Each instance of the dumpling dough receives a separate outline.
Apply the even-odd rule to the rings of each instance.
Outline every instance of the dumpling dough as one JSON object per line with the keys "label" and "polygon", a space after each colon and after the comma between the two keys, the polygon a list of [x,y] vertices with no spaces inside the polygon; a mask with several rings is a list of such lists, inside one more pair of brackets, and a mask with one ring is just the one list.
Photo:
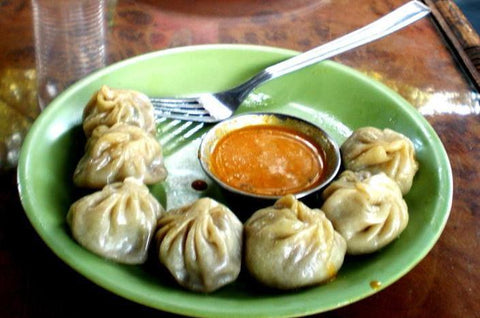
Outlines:
{"label": "dumpling dough", "polygon": [[147,187],[138,180],[128,177],[125,181],[108,185],[102,190],[81,198],[72,205],[67,215],[67,220],[74,238],[78,243],[97,255],[122,263],[131,264],[139,264],[145,262],[149,245],[154,235],[157,220],[164,211],[162,206],[150,193]]}
{"label": "dumpling dough", "polygon": [[179,284],[188,289],[203,292],[211,292],[236,280],[239,274],[241,266],[242,236],[243,226],[235,214],[225,206],[210,198],[201,198],[190,205],[167,212],[158,222],[156,237],[158,256],[160,261],[170,272]]}
{"label": "dumpling dough", "polygon": [[155,137],[140,128],[126,124],[119,123],[109,128],[105,126],[100,126],[95,129],[87,142],[84,155],[79,162],[74,173],[74,183],[80,187],[101,188],[107,184],[123,180],[127,177],[135,177],[142,180],[146,184],[151,184],[165,180],[167,173],[164,163],[161,145]]}
{"label": "dumpling dough", "polygon": [[331,223],[320,209],[311,209],[290,194],[279,199],[273,206],[258,210],[247,220],[244,226],[245,238],[245,262],[248,269],[254,278],[268,286],[281,289],[290,289],[317,284],[327,281],[335,276],[343,262],[346,251],[346,242],[334,229]]}
{"label": "dumpling dough", "polygon": [[401,134],[390,129],[381,130],[373,127],[364,127],[355,131],[344,143],[341,148],[343,162],[346,169],[354,171],[367,170],[373,173],[383,172],[397,182],[400,187],[402,194],[406,194],[411,188],[413,179],[418,169],[418,163],[415,158],[415,150],[413,144],[408,138]]}
{"label": "dumpling dough", "polygon": [[361,254],[370,253],[378,250],[397,238],[407,225],[409,216],[407,205],[397,184],[383,172],[373,175],[367,171],[360,172],[344,171],[337,180],[330,184],[324,191],[322,195],[325,201],[321,208],[332,223],[334,227],[347,241],[347,254]]}
{"label": "dumpling dough", "polygon": [[139,127],[150,133],[155,134],[156,128],[153,107],[148,97],[140,92],[129,90],[114,89],[104,85],[93,95],[83,111],[83,128],[87,138],[91,135],[94,129],[99,126],[104,125],[110,127],[117,123],[124,123]]}

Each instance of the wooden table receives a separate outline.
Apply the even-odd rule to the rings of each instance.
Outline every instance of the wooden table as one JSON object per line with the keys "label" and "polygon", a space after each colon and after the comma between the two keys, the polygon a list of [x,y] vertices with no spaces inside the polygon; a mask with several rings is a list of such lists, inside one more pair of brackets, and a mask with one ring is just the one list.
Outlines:
{"label": "wooden table", "polygon": [[[454,175],[454,200],[449,221],[438,242],[426,257],[409,273],[391,286],[368,298],[337,310],[318,315],[326,317],[480,317],[480,211],[479,199],[480,170],[477,163],[480,158],[480,133],[478,77],[478,35],[465,24],[462,16],[449,1],[426,1],[435,11],[435,19],[429,18],[386,38],[332,59],[361,71],[397,91],[424,115],[438,133],[448,152]],[[81,317],[93,315],[148,317],[171,316],[116,296],[91,283],[59,260],[42,241],[28,222],[20,204],[16,188],[15,161],[22,138],[37,115],[35,88],[35,63],[30,1],[0,1],[0,137],[1,182],[0,201],[0,317]],[[110,63],[143,53],[171,47],[209,43],[246,43],[275,46],[304,51],[361,26],[407,1],[399,0],[291,0],[259,1],[249,0],[149,1],[109,0],[108,58]]]}

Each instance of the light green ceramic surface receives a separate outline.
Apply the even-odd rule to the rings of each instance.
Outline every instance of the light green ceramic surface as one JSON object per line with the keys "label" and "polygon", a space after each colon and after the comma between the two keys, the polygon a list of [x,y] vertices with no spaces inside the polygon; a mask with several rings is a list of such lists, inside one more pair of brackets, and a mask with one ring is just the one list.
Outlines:
{"label": "light green ceramic surface", "polygon": [[[292,114],[322,126],[340,145],[353,129],[363,126],[389,127],[406,135],[414,142],[420,167],[411,190],[406,197],[410,215],[408,227],[397,240],[381,251],[364,257],[347,257],[336,279],[332,282],[321,286],[288,292],[278,292],[259,288],[243,272],[237,282],[208,295],[186,291],[149,267],[120,265],[95,256],[78,245],[71,237],[65,219],[69,206],[79,195],[72,182],[72,173],[83,151],[85,140],[80,126],[82,109],[93,93],[103,84],[118,88],[128,88],[138,90],[150,95],[189,95],[199,92],[225,89],[244,80],[262,68],[295,54],[291,51],[265,47],[234,45],[214,45],[175,49],[143,55],[108,67],[75,84],[56,99],[41,115],[30,130],[23,147],[18,169],[19,190],[26,214],[36,230],[49,247],[72,268],[104,288],[131,300],[166,311],[195,316],[218,317],[269,317],[305,315],[328,310],[343,306],[378,292],[370,286],[370,281],[379,281],[383,289],[403,276],[425,256],[439,238],[448,218],[452,197],[452,177],[447,155],[439,139],[427,121],[410,105],[391,90],[347,67],[331,62],[325,62],[272,81],[257,89],[238,111],[273,111]],[[197,160],[196,153],[201,136],[208,128],[195,123],[165,121],[159,124],[158,129],[170,175],[166,183],[153,186],[151,190],[167,208],[175,207],[205,194],[223,200],[217,188],[210,182],[207,192],[200,193],[190,187],[191,182],[205,177]]]}

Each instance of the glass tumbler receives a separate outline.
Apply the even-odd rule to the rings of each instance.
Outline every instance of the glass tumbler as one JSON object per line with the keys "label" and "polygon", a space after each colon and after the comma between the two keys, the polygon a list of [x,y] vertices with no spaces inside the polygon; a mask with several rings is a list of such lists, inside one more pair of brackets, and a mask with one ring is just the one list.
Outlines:
{"label": "glass tumbler", "polygon": [[75,81],[104,66],[106,62],[106,29],[105,0],[32,0],[37,78],[38,100],[40,109],[44,109],[54,97]]}

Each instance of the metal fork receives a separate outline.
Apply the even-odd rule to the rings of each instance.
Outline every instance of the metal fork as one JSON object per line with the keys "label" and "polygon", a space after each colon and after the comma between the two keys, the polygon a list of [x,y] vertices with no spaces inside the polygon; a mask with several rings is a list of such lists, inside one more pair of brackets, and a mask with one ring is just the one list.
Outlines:
{"label": "metal fork", "polygon": [[424,17],[430,12],[429,8],[419,1],[411,1],[377,20],[355,31],[308,51],[271,66],[258,73],[247,81],[231,89],[215,93],[203,93],[195,97],[175,98],[171,97],[165,98],[155,97],[151,99],[157,119],[161,117],[184,120],[214,123],[230,117],[252,90],[265,82],[319,62],[354,48],[381,38],[394,32]]}

